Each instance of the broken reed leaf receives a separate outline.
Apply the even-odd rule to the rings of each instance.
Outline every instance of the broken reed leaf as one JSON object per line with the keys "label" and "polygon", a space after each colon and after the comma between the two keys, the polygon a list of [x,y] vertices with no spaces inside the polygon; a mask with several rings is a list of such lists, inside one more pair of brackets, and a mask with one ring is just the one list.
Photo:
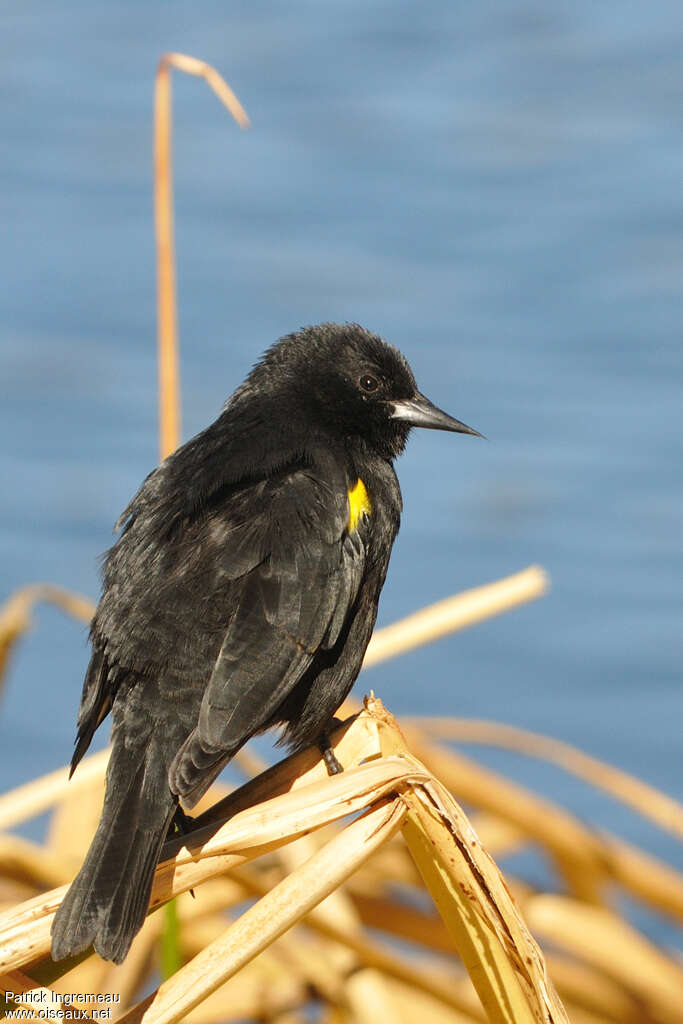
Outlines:
{"label": "broken reed leaf", "polygon": [[[354,814],[419,777],[411,765],[399,758],[379,760],[347,771],[340,775],[308,785],[237,813],[219,827],[214,824],[167,843],[162,856],[174,852],[172,860],[163,860],[157,869],[150,904],[151,909],[240,863],[258,856],[331,821]],[[0,971],[22,966],[38,959],[49,951],[51,919],[67,888],[63,886],[26,903],[0,918]]]}
{"label": "broken reed leaf", "polygon": [[[405,752],[402,757],[392,757],[372,762],[362,767],[349,769],[344,775],[327,780],[327,784],[314,783],[292,793],[270,800],[270,806],[249,809],[242,812],[223,827],[231,829],[231,850],[241,849],[244,842],[258,843],[260,850],[275,838],[282,837],[283,829],[289,825],[283,823],[282,814],[276,815],[272,805],[287,802],[292,805],[289,809],[290,815],[301,824],[301,810],[306,797],[310,798],[312,792],[317,795],[318,802],[330,788],[348,787],[350,782],[353,793],[357,796],[361,791],[364,798],[368,802],[368,786],[357,785],[362,775],[367,781],[370,774],[375,777],[389,768],[398,774],[410,788],[417,786],[425,787],[432,784],[422,768]],[[221,829],[204,827],[200,834],[189,838],[190,843],[194,845],[206,838],[202,845],[201,853],[195,849],[195,854],[206,858],[212,853],[226,852],[225,837],[221,835]],[[254,826],[259,815],[261,819],[261,833],[258,839],[254,840]],[[182,868],[183,851],[180,851],[174,865],[177,883],[178,869],[178,862]],[[355,810],[349,799],[344,802],[345,813]],[[504,990],[513,985],[512,974],[504,982]],[[521,1000],[516,1011],[518,1016],[523,1013]],[[339,802],[340,794],[334,794],[333,804]],[[406,797],[402,797],[399,807],[403,808]],[[381,708],[376,700],[373,706],[375,710]],[[392,780],[394,792],[396,789],[396,779]],[[499,1005],[504,1001],[499,993]],[[396,749],[401,751],[402,747],[399,742]],[[505,1020],[505,1017],[495,1017],[496,1020]],[[163,864],[158,874],[163,873]],[[347,827],[342,836],[348,833]],[[273,820],[279,823],[273,826]],[[215,835],[206,835],[212,831]],[[346,858],[347,867],[350,858]],[[373,718],[372,710],[369,717]],[[323,849],[328,850],[329,844]]]}
{"label": "broken reed leaf", "polygon": [[353,822],[248,910],[222,936],[159,988],[151,1004],[135,1008],[119,1019],[121,1024],[172,1024],[183,1019],[190,1010],[303,916],[337,887],[366,860],[375,848],[383,843],[400,827],[404,812],[402,804],[395,800],[382,800]]}
{"label": "broken reed leaf", "polygon": [[[411,853],[455,943],[487,1011],[493,1019],[514,1023],[528,1020],[556,1024],[566,1021],[566,1013],[548,978],[542,954],[520,916],[497,866],[485,851],[465,814],[443,785],[433,775],[427,782],[413,787],[403,798],[408,808],[403,833]],[[401,751],[417,766],[424,767],[406,748],[405,740],[393,717],[377,699],[366,700],[365,707],[377,722],[380,745],[385,756]]]}
{"label": "broken reed leaf", "polygon": [[187,74],[203,78],[228,110],[234,119],[241,128],[247,128],[250,124],[250,120],[238,98],[226,81],[212,65],[200,59],[189,55],[176,52],[168,52],[159,59],[158,74],[167,68],[172,67]]}

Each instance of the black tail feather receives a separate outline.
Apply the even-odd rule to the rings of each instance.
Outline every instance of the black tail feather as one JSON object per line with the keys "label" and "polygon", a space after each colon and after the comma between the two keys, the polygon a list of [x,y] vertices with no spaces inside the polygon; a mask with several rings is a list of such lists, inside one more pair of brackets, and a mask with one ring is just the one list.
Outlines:
{"label": "black tail feather", "polygon": [[101,820],[84,863],[57,912],[52,928],[52,959],[57,960],[78,954],[91,945],[105,959],[122,962],[146,915],[155,871],[160,851],[178,803],[169,789],[163,757],[153,742],[138,754],[114,745],[107,777],[107,788]]}

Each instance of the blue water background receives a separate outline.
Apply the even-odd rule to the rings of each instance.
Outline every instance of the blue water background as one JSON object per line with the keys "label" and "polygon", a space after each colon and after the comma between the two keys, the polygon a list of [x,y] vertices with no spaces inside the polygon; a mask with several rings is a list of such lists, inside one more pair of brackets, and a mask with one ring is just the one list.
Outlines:
{"label": "blue water background", "polygon": [[[394,2],[205,3],[24,1],[0,11],[0,598],[26,582],[47,580],[96,596],[98,557],[111,542],[112,522],[156,460],[155,274],[152,211],[152,80],[157,58],[171,48],[213,61],[239,93],[254,122],[241,134],[202,81],[174,79],[176,215],[185,438],[203,428],[270,341],[305,323],[354,319],[381,333],[407,353],[424,393],[491,439],[417,432],[398,467],[406,509],[380,611],[384,624],[451,593],[541,562],[553,576],[552,593],[538,603],[368,672],[356,692],[373,687],[394,712],[490,717],[555,735],[681,796],[683,509],[682,325],[683,321],[683,6],[677,2]],[[85,629],[42,607],[14,659],[0,709],[0,771],[3,790],[61,765],[69,758],[87,650]],[[680,863],[680,850],[668,836],[582,784],[521,758],[491,753],[488,762],[566,803],[582,818]],[[652,935],[667,938],[664,925],[648,922]]]}

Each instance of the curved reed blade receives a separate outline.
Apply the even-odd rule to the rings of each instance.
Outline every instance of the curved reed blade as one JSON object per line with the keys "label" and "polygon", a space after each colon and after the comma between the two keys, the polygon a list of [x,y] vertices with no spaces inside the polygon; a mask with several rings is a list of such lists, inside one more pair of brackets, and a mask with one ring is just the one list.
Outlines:
{"label": "curved reed blade", "polygon": [[41,602],[51,603],[75,619],[89,623],[94,611],[94,605],[86,598],[62,588],[49,584],[39,583],[24,586],[9,596],[0,608],[0,687],[11,654],[17,641],[32,626],[31,613],[36,603]]}
{"label": "curved reed blade", "polygon": [[363,665],[365,669],[436,640],[448,634],[479,623],[541,597],[547,593],[549,588],[549,576],[541,566],[530,566],[525,570],[489,584],[467,590],[430,605],[391,625],[378,630],[374,633],[365,655]]}
{"label": "curved reed blade", "polygon": [[248,116],[230,87],[215,69],[206,62],[184,54],[170,52],[163,55],[158,64],[155,86],[154,121],[154,189],[158,279],[157,294],[159,372],[160,455],[162,459],[175,450],[180,440],[180,400],[176,286],[173,218],[171,141],[172,135],[171,94],[171,68],[203,78],[228,110],[241,128],[249,126]]}
{"label": "curved reed blade", "polygon": [[683,839],[683,804],[674,798],[624,771],[589,755],[569,744],[553,738],[506,724],[483,720],[435,717],[406,719],[406,724],[420,727],[431,737],[508,749],[555,764],[571,774],[583,779],[652,821],[664,829]]}

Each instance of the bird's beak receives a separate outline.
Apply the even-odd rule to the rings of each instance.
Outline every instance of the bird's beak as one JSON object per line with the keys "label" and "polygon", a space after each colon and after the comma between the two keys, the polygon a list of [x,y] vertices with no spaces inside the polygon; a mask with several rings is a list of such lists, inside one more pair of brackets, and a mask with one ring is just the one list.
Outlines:
{"label": "bird's beak", "polygon": [[393,402],[393,408],[392,417],[414,426],[463,433],[481,437],[485,436],[477,431],[447,414],[432,403],[419,392],[412,398]]}

